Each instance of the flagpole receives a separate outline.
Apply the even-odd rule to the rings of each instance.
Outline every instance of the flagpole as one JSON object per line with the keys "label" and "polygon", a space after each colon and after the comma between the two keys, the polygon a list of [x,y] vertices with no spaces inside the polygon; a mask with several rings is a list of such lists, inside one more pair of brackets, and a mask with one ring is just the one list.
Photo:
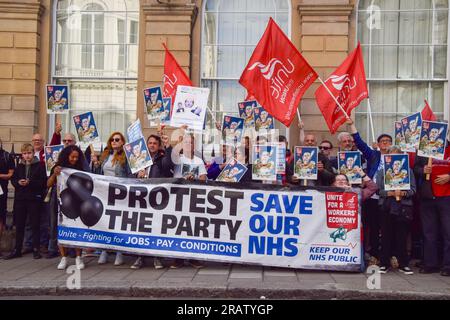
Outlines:
{"label": "flagpole", "polygon": [[297,107],[296,112],[297,110],[297,115],[300,123],[302,121],[301,118],[300,113]]}
{"label": "flagpole", "polygon": [[352,120],[350,118],[337,99],[329,89],[327,86],[319,76],[318,79],[325,88],[330,95],[333,99],[344,114],[348,120]]}
{"label": "flagpole", "polygon": [[369,118],[373,140],[375,143],[376,139],[375,141],[374,127],[372,115],[370,100],[370,98],[368,98],[368,110]]}

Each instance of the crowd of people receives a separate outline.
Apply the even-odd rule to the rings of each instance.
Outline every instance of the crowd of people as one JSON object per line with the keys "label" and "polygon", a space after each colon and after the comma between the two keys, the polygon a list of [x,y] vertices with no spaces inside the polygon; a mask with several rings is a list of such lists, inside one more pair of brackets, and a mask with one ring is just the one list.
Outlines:
{"label": "crowd of people", "polygon": [[[71,133],[62,134],[62,126],[58,123],[49,145],[63,144],[64,148],[47,178],[44,160],[44,140],[41,134],[34,134],[30,142],[21,146],[21,161],[16,165],[10,154],[0,147],[0,185],[3,191],[0,197],[0,239],[6,223],[6,204],[9,181],[14,188],[13,222],[16,228],[16,242],[14,250],[2,259],[18,258],[27,253],[33,253],[33,258],[39,259],[44,252],[49,259],[60,257],[57,268],[63,270],[67,267],[70,254],[75,257],[76,266],[81,270],[85,267],[83,257],[91,255],[98,256],[98,264],[108,263],[108,251],[58,247],[57,236],[57,220],[58,204],[55,185],[62,168],[70,168],[107,176],[122,177],[133,177],[141,179],[164,178],[180,178],[203,181],[216,179],[231,158],[235,158],[249,167],[239,183],[260,182],[253,180],[250,157],[251,139],[247,136],[243,140],[244,149],[224,144],[221,154],[206,163],[196,151],[196,144],[202,143],[183,127],[175,145],[171,145],[171,139],[161,131],[147,137],[147,146],[153,162],[152,166],[133,175],[130,170],[123,147],[126,142],[125,136],[120,132],[113,132],[107,141],[105,149],[98,155],[82,151],[76,144],[76,137]],[[393,256],[398,263],[398,270],[405,274],[413,274],[410,264],[412,226],[417,222],[421,223],[422,253],[419,273],[439,272],[443,276],[450,276],[450,145],[448,141],[444,161],[430,161],[410,152],[410,189],[406,191],[386,191],[384,184],[384,154],[403,154],[399,147],[394,145],[392,135],[382,133],[371,147],[362,139],[353,122],[347,120],[348,132],[341,132],[337,137],[339,151],[361,151],[363,166],[358,169],[362,180],[362,185],[351,185],[347,176],[339,173],[338,158],[332,155],[333,145],[329,140],[318,141],[314,134],[304,133],[303,125],[300,121],[300,146],[319,147],[317,180],[302,181],[294,173],[294,157],[284,136],[279,136],[278,141],[286,144],[286,172],[277,183],[307,186],[333,186],[347,189],[360,187],[362,198],[363,245],[365,259],[371,264],[379,264],[380,273],[385,273],[392,268]],[[180,268],[187,263],[196,268],[203,268],[202,261],[174,259],[169,268]],[[131,268],[140,269],[150,257],[136,256]],[[122,252],[115,252],[114,265],[122,265],[124,261]],[[160,258],[153,256],[153,266],[158,269],[165,268]],[[258,145],[268,143],[264,137],[258,136],[254,143]],[[432,176],[428,181],[425,177],[428,173]]]}

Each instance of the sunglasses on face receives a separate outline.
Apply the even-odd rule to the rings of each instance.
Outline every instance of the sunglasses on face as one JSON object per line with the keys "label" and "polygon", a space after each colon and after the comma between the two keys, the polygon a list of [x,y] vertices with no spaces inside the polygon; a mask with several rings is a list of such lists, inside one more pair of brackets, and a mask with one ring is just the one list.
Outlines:
{"label": "sunglasses on face", "polygon": [[112,137],[111,142],[120,142],[121,140],[121,138],[113,138]]}
{"label": "sunglasses on face", "polygon": [[63,143],[67,143],[72,142],[74,141],[71,139],[63,139]]}
{"label": "sunglasses on face", "polygon": [[319,146],[319,149],[322,150],[330,150],[331,148],[332,147]]}

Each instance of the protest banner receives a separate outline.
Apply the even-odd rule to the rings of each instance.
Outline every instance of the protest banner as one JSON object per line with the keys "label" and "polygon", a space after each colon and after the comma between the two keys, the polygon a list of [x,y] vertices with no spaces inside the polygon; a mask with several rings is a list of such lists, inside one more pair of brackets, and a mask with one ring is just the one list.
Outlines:
{"label": "protest banner", "polygon": [[317,167],[318,161],[318,147],[312,147],[296,146],[294,152],[294,175],[300,179],[309,180],[317,180],[318,176],[318,171]]}
{"label": "protest banner", "polygon": [[50,176],[50,173],[52,169],[58,160],[59,153],[61,152],[64,147],[64,145],[56,145],[52,146],[47,146],[46,145],[44,154],[45,160],[45,164],[46,168],[47,176]]}
{"label": "protest banner", "polygon": [[153,163],[144,138],[140,138],[140,139],[124,145],[123,148],[125,152],[128,163],[132,173],[133,174],[151,166]]}
{"label": "protest banner", "polygon": [[346,152],[338,152],[338,163],[339,173],[346,175],[349,180],[349,184],[362,184],[362,178],[360,173],[361,163],[361,153],[358,151],[348,151]]}
{"label": "protest banner", "polygon": [[416,150],[419,146],[421,127],[422,122],[421,113],[417,113],[401,119],[402,126],[405,139],[406,146],[404,151],[409,152],[416,152]]}
{"label": "protest banner", "polygon": [[227,115],[224,115],[223,119],[222,128],[222,134],[223,140],[225,144],[233,145],[237,145],[241,143],[244,127],[244,119]]}
{"label": "protest banner", "polygon": [[195,131],[202,131],[204,127],[205,116],[208,106],[209,88],[204,88],[185,86],[178,85],[175,100],[173,103],[171,121],[171,127],[180,127],[187,124],[189,128]]}
{"label": "protest banner", "polygon": [[256,180],[271,181],[276,181],[276,174],[277,164],[276,166],[277,154],[276,147],[267,145],[253,145],[252,159],[253,163],[252,170],[252,179]]}
{"label": "protest banner", "polygon": [[422,124],[418,154],[418,156],[425,157],[433,158],[439,160],[444,160],[444,157],[446,145],[446,138],[448,127],[448,123],[443,123],[423,120]]}
{"label": "protest banner", "polygon": [[88,112],[86,113],[77,115],[73,117],[74,122],[78,137],[79,141],[83,143],[89,143],[96,142],[100,140],[95,122],[94,117],[92,112]]}
{"label": "protest banner", "polygon": [[128,142],[133,142],[139,139],[144,137],[142,130],[142,125],[141,127],[140,119],[138,119],[130,125],[127,129],[127,134]]}
{"label": "protest banner", "polygon": [[147,88],[143,90],[144,96],[145,108],[150,125],[151,126],[157,126],[163,114],[165,117],[163,103],[162,92],[161,87],[155,87]]}
{"label": "protest banner", "polygon": [[69,93],[68,86],[66,85],[46,84],[46,96],[47,114],[67,113],[70,109],[69,104]]}
{"label": "protest banner", "polygon": [[239,112],[239,116],[243,119],[244,119],[244,128],[247,129],[254,129],[255,127],[254,110],[257,106],[257,104],[256,100],[251,100],[249,101],[239,102],[238,105]]}
{"label": "protest banner", "polygon": [[384,182],[386,191],[405,190],[410,190],[409,162],[408,154],[385,154],[384,157]]}
{"label": "protest banner", "polygon": [[231,159],[226,165],[217,178],[216,181],[227,182],[232,182],[234,183],[239,182],[244,175],[248,169],[247,166],[241,163],[237,160],[235,159]]}
{"label": "protest banner", "polygon": [[287,187],[272,185],[249,184],[244,187],[235,184],[220,182],[189,182],[183,179],[151,179],[146,181],[95,175],[64,168],[58,179],[58,192],[61,203],[58,230],[59,245],[122,251],[137,255],[144,255],[282,267],[342,271],[362,271],[361,246],[360,194],[337,188],[317,188]]}
{"label": "protest banner", "polygon": [[403,131],[402,123],[399,121],[395,121],[394,124],[394,129],[395,145],[400,147],[401,150],[405,152],[406,152],[406,144],[405,137]]}

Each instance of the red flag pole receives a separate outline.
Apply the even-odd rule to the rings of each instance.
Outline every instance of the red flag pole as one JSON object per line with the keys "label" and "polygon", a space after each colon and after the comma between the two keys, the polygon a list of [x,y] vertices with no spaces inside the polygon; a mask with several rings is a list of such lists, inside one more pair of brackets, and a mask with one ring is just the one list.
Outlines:
{"label": "red flag pole", "polygon": [[325,88],[330,95],[333,99],[344,114],[348,120],[352,120],[350,118],[337,99],[326,85],[320,77],[318,77],[318,79]]}

